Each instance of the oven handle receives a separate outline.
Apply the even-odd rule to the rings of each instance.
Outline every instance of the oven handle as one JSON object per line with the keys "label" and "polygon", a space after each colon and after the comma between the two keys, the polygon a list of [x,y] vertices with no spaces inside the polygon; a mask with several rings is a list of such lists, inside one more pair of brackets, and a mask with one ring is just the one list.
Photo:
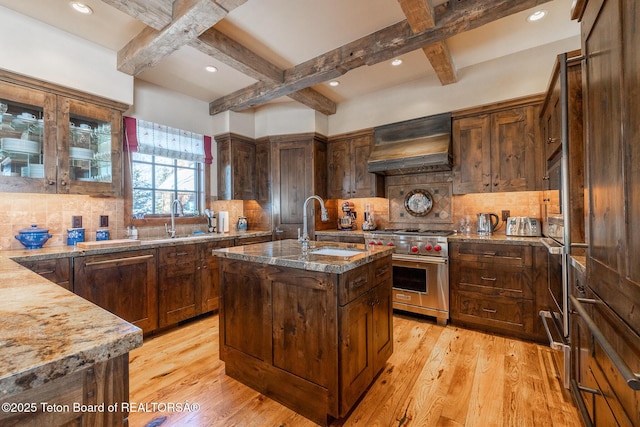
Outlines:
{"label": "oven handle", "polygon": [[436,257],[426,256],[414,256],[398,254],[392,254],[392,260],[396,260],[429,264],[447,264],[448,261],[447,258]]}

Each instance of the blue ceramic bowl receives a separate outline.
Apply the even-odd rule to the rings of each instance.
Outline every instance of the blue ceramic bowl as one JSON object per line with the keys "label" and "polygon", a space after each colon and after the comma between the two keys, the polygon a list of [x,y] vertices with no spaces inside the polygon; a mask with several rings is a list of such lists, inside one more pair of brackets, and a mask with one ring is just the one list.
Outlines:
{"label": "blue ceramic bowl", "polygon": [[48,233],[47,229],[40,228],[34,224],[30,228],[26,228],[22,230],[20,230],[18,235],[14,236],[25,248],[30,249],[34,249],[41,248],[52,235]]}

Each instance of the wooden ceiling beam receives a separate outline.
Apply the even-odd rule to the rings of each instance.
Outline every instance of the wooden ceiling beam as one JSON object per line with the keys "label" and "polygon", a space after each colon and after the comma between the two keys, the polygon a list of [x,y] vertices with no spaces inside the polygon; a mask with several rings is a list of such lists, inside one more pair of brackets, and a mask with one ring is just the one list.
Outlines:
{"label": "wooden ceiling beam", "polygon": [[282,96],[287,96],[294,92],[337,77],[352,69],[365,65],[373,65],[446,39],[456,34],[476,28],[496,20],[545,3],[551,0],[467,0],[463,2],[457,1],[450,1],[435,8],[435,27],[420,33],[414,33],[406,20],[395,24],[286,70],[284,82],[280,83],[270,82],[260,82],[213,101],[209,104],[210,114],[216,114],[228,110],[239,111],[257,106]]}
{"label": "wooden ceiling beam", "polygon": [[[422,49],[425,55],[430,62],[442,85],[457,83],[457,71],[446,42],[443,40],[423,47]],[[398,0],[401,7],[413,32],[420,33],[435,27],[435,13],[430,0]]]}
{"label": "wooden ceiling beam", "polygon": [[[284,71],[268,61],[254,53],[239,43],[213,28],[209,28],[197,38],[190,40],[188,44],[204,53],[257,80],[266,80],[282,83],[284,79]],[[152,29],[160,31],[172,23],[172,0],[101,0],[106,3],[142,22]],[[333,101],[310,88],[306,88],[298,92],[293,92],[287,96],[315,110],[328,115],[335,113],[337,107]],[[247,0],[217,0],[218,4],[228,11],[241,5]],[[157,34],[148,29],[145,30],[150,33],[149,39]]]}
{"label": "wooden ceiling beam", "polygon": [[223,6],[230,7],[240,4],[247,0],[223,0],[219,1],[209,0],[174,0],[173,5],[171,23],[160,30],[148,26],[118,52],[118,70],[134,76],[157,63],[161,60],[197,37],[225,17],[229,11]]}

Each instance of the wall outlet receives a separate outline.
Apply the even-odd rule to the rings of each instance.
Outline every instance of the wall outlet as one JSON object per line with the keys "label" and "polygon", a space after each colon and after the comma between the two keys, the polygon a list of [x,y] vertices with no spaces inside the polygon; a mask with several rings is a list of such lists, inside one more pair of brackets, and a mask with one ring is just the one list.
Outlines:
{"label": "wall outlet", "polygon": [[100,227],[108,227],[109,223],[109,219],[107,215],[101,215],[100,217],[99,224],[100,222]]}
{"label": "wall outlet", "polygon": [[72,228],[82,228],[82,216],[72,216]]}
{"label": "wall outlet", "polygon": [[502,210],[502,221],[507,221],[507,220],[510,216],[510,211],[508,210]]}

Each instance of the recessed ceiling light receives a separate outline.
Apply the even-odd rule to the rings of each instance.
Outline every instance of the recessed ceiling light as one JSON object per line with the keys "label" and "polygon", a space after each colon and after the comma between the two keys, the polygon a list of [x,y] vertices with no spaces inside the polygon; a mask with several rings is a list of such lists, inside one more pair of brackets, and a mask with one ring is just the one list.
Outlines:
{"label": "recessed ceiling light", "polygon": [[205,70],[211,73],[214,73],[218,71],[217,67],[209,65],[211,66],[205,66]]}
{"label": "recessed ceiling light", "polygon": [[545,17],[548,12],[544,9],[542,9],[534,12],[527,17],[527,21],[529,22],[533,22],[538,21]]}
{"label": "recessed ceiling light", "polygon": [[338,81],[330,81],[329,84],[330,86],[335,87],[339,85],[341,83]]}
{"label": "recessed ceiling light", "polygon": [[80,13],[87,15],[89,15],[93,13],[93,9],[87,5],[81,2],[77,1],[73,1],[69,2],[69,4],[73,9]]}
{"label": "recessed ceiling light", "polygon": [[403,61],[401,60],[403,59],[396,58],[398,59],[394,59],[391,63],[392,66],[397,66],[401,65]]}

